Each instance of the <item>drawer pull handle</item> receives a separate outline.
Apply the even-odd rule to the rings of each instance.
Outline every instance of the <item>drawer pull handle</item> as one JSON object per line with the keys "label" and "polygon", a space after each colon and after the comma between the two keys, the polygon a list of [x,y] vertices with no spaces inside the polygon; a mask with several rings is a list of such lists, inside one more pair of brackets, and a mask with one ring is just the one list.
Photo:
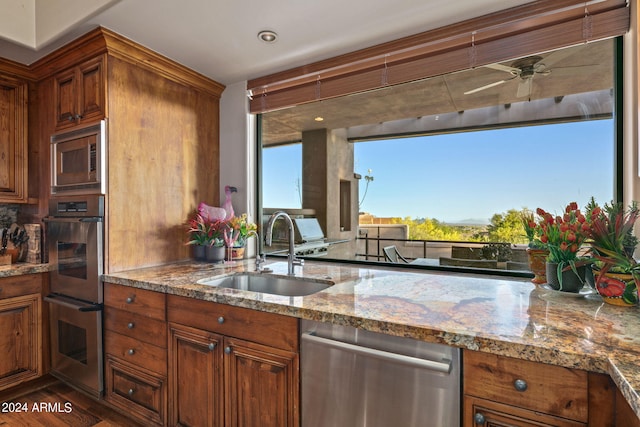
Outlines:
{"label": "drawer pull handle", "polygon": [[478,412],[474,416],[474,421],[476,424],[483,425],[485,422],[485,418],[483,414]]}
{"label": "drawer pull handle", "polygon": [[232,350],[233,349],[229,346],[226,346],[224,350],[225,354],[231,354]]}
{"label": "drawer pull handle", "polygon": [[225,321],[224,317],[221,316],[217,319],[219,324],[223,324]]}
{"label": "drawer pull handle", "polygon": [[130,304],[134,302],[134,297],[127,297],[125,301],[127,303],[125,304]]}
{"label": "drawer pull handle", "polygon": [[129,322],[127,325],[128,330],[129,329],[133,329],[135,325],[133,322]]}
{"label": "drawer pull handle", "polygon": [[216,348],[216,344],[215,343],[211,343],[208,345],[208,349],[211,351],[212,351]]}
{"label": "drawer pull handle", "polygon": [[524,380],[520,379],[516,379],[514,382],[514,386],[517,391],[522,392],[526,391],[528,387],[527,382]]}
{"label": "drawer pull handle", "polygon": [[131,396],[134,394],[134,390],[133,389],[129,389],[128,391],[128,395]]}
{"label": "drawer pull handle", "polygon": [[128,354],[130,355],[134,355],[135,354],[135,350],[132,348],[128,350]]}

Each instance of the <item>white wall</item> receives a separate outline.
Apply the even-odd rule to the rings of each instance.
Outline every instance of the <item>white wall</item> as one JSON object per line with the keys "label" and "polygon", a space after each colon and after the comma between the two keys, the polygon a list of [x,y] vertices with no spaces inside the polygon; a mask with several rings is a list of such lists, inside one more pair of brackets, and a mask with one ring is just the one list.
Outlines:
{"label": "white wall", "polygon": [[[255,117],[248,113],[248,99],[246,95],[246,80],[226,87],[222,95],[220,105],[220,207],[224,200],[224,187],[228,185],[235,186],[239,191],[233,195],[233,206],[236,214],[247,213],[252,220],[256,222],[256,208],[255,203],[256,199],[255,176]],[[255,253],[253,243],[248,246],[248,255],[251,256]]]}

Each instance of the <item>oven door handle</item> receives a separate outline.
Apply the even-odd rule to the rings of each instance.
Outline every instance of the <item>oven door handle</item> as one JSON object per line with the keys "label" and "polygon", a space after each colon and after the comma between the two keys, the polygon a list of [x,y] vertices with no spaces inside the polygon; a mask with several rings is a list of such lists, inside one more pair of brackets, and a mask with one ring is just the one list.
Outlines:
{"label": "oven door handle", "polygon": [[46,301],[50,303],[59,305],[76,310],[82,312],[94,312],[103,310],[103,303],[87,303],[71,298],[55,294],[50,294],[42,298]]}
{"label": "oven door handle", "polygon": [[103,221],[103,217],[46,217],[42,219],[45,222],[56,222],[67,223],[88,222],[93,222],[97,223]]}

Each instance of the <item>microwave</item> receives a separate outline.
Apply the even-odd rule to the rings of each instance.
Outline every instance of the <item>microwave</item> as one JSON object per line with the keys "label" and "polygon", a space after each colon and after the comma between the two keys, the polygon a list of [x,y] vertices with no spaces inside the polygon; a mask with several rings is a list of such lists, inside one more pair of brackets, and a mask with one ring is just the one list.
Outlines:
{"label": "microwave", "polygon": [[106,122],[103,120],[97,123],[62,133],[52,135],[51,140],[51,194],[106,194],[106,160],[105,156],[106,134]]}

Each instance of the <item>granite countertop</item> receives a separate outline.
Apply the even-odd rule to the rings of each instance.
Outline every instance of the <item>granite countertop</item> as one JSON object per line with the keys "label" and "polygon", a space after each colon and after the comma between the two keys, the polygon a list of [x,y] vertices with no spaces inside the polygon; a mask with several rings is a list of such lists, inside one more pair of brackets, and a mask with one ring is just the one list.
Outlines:
{"label": "granite countertop", "polygon": [[16,276],[28,274],[32,274],[43,273],[51,271],[51,266],[47,264],[15,263],[17,264],[4,265],[0,266],[0,278]]}
{"label": "granite countertop", "polygon": [[[471,350],[487,352],[527,360],[609,374],[640,419],[640,371],[637,367],[640,356],[640,313],[638,307],[628,308],[607,305],[598,295],[588,296],[561,293],[534,286],[528,280],[496,276],[484,276],[436,271],[413,271],[307,261],[303,268],[296,267],[296,275],[316,280],[328,280],[336,284],[323,291],[304,297],[289,297],[256,293],[232,289],[221,289],[196,283],[199,279],[242,271],[254,271],[253,261],[244,261],[232,266],[187,262],[105,275],[108,282],[307,319],[346,325],[393,335],[414,337],[425,341],[442,343]],[[286,275],[286,261],[266,264],[276,275]]]}

